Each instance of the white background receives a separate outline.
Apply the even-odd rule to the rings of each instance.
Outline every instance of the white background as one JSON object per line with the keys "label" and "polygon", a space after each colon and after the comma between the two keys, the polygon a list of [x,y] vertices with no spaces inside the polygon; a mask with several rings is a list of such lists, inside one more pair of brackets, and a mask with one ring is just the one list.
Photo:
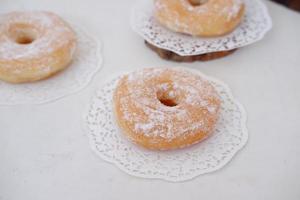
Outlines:
{"label": "white background", "polygon": [[[277,199],[300,200],[300,58],[300,14],[286,9],[268,1],[266,2],[273,20],[274,26],[264,39],[256,44],[241,49],[232,55],[215,61],[184,64],[164,61],[145,47],[141,38],[131,30],[129,24],[130,10],[134,1],[74,0],[28,0],[24,1],[10,0],[0,0],[0,11],[7,11],[24,8],[49,10],[71,16],[103,41],[104,66],[86,89],[78,93],[48,104],[40,105],[0,106],[0,200],[42,200],[65,199],[79,200],[136,199],[189,199],[193,200],[208,199],[241,199],[245,200],[262,199]],[[200,176],[190,181],[181,183],[171,183],[159,180],[152,180],[137,178],[126,174],[113,165],[101,160],[90,149],[87,136],[82,127],[82,116],[94,90],[102,84],[111,74],[120,70],[132,70],[146,66],[170,66],[178,65],[198,69],[227,83],[238,100],[243,103],[248,113],[249,142],[246,146],[227,166],[216,172]]]}

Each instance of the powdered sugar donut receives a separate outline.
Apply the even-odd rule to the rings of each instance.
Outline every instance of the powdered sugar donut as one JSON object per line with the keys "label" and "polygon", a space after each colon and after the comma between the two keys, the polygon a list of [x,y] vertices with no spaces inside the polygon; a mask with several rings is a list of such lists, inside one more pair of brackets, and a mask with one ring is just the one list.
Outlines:
{"label": "powdered sugar donut", "polygon": [[0,16],[0,79],[9,82],[16,83],[29,82],[44,79],[62,70],[67,67],[71,60],[76,46],[76,36],[70,26],[59,17],[53,13],[40,11],[26,11],[24,12],[13,12]]}
{"label": "powdered sugar donut", "polygon": [[218,94],[210,83],[199,76],[182,69],[149,68],[134,72],[121,78],[114,92],[114,108],[115,114],[118,124],[126,136],[135,143],[147,148],[152,149],[164,150],[185,147],[198,142],[209,136],[212,131],[219,116],[220,100]]}
{"label": "powdered sugar donut", "polygon": [[163,25],[173,31],[187,34],[197,36],[206,36],[210,37],[223,35],[228,33],[235,29],[236,26],[240,23],[242,18],[244,14],[244,3],[240,0],[155,0],[155,16],[158,21]]}

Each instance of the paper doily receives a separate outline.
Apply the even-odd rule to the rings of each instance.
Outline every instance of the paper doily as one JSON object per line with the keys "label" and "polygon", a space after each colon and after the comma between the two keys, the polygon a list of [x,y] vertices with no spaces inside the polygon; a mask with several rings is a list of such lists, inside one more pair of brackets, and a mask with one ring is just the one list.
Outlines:
{"label": "paper doily", "polygon": [[87,33],[83,30],[72,24],[72,27],[76,33],[78,42],[76,51],[74,55],[72,63],[63,71],[47,79],[31,83],[17,84],[11,84],[0,80],[0,105],[32,104],[40,104],[49,102],[63,97],[79,91],[89,84],[94,74],[101,68],[102,59],[101,54],[101,46],[99,41]]}
{"label": "paper doily", "polygon": [[131,25],[133,29],[137,33],[150,43],[160,48],[172,51],[182,56],[198,55],[211,52],[224,51],[239,48],[256,42],[263,38],[266,33],[272,28],[272,21],[268,13],[266,6],[259,0],[244,0],[246,6],[246,10],[244,18],[239,26],[231,33],[222,37],[206,38],[195,37],[173,32],[165,28],[156,21],[153,15],[153,11],[154,5],[153,1],[147,0],[140,0],[133,8],[131,18]]}
{"label": "paper doily", "polygon": [[146,178],[157,178],[175,182],[189,180],[199,175],[214,171],[221,168],[230,161],[237,151],[241,149],[246,143],[248,136],[246,125],[246,114],[242,106],[233,97],[229,89],[224,83],[204,75],[197,71],[194,71],[204,78],[210,81],[214,86],[222,99],[221,114],[214,132],[210,137],[203,141],[190,147],[178,150],[164,151],[155,151],[142,148],[128,141],[118,128],[115,122],[114,118],[112,102],[113,92],[118,80],[121,76],[107,81],[96,93],[92,100],[84,119],[90,141],[90,145],[96,154],[106,161],[115,164],[122,170],[131,175]]}

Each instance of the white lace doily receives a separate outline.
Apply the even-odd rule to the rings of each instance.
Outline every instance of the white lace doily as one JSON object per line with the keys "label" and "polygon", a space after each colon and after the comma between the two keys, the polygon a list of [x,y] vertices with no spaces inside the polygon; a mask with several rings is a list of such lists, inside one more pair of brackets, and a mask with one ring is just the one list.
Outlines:
{"label": "white lace doily", "polygon": [[31,83],[19,84],[12,84],[4,82],[0,80],[0,105],[32,104],[40,104],[52,101],[71,94],[79,91],[89,84],[94,74],[101,68],[102,59],[100,50],[101,50],[100,41],[88,34],[83,30],[75,25],[71,26],[76,31],[78,41],[77,48],[72,62],[68,68],[50,78],[40,81]]}
{"label": "white lace doily", "polygon": [[240,25],[231,33],[222,37],[210,38],[205,38],[195,37],[173,32],[162,26],[154,19],[153,12],[153,1],[149,0],[140,0],[133,8],[131,18],[131,25],[133,29],[137,33],[150,43],[160,48],[169,50],[182,56],[197,55],[207,53],[235,49],[248,45],[260,40],[272,27],[272,22],[265,5],[259,0],[244,0],[246,6],[246,10],[244,18]]}
{"label": "white lace doily", "polygon": [[129,142],[122,134],[115,123],[113,113],[112,98],[114,89],[120,76],[108,81],[97,91],[90,104],[84,120],[90,140],[90,145],[97,155],[103,159],[114,164],[127,173],[138,177],[163,179],[169,181],[184,181],[205,173],[211,172],[219,169],[229,162],[234,155],[245,145],[248,137],[246,126],[246,114],[242,106],[233,97],[228,87],[223,83],[217,80],[208,77],[196,71],[199,75],[208,80],[214,85],[222,100],[221,110],[221,114],[214,132],[209,138],[204,141],[190,147],[184,149],[167,151],[159,151],[147,150]]}

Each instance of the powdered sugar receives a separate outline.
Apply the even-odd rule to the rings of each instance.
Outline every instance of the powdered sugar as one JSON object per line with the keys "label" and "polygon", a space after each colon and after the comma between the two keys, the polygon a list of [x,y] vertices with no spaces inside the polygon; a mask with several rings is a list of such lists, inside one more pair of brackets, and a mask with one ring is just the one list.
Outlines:
{"label": "powdered sugar", "polygon": [[233,0],[233,5],[231,6],[224,7],[221,12],[221,13],[225,14],[226,12],[227,18],[226,16],[227,21],[229,21],[233,18],[237,16],[238,12],[239,12],[241,7],[243,3],[243,1],[241,0],[235,0],[234,2]]}
{"label": "powdered sugar", "polygon": [[[133,124],[136,134],[144,134],[147,136],[157,137],[158,136],[171,140],[177,137],[184,137],[185,134],[193,134],[193,132],[205,131],[206,132],[211,129],[211,124],[207,124],[207,119],[215,121],[217,117],[217,111],[219,107],[218,101],[218,95],[210,84],[200,77],[183,70],[166,69],[158,68],[153,68],[136,71],[126,76],[120,81],[120,88],[116,92],[116,98],[120,103],[121,114],[129,124]],[[160,99],[172,99],[177,102],[175,106],[167,106],[160,102]],[[126,93],[121,90],[122,87],[127,87]],[[203,116],[195,119],[194,115]]]}
{"label": "powdered sugar", "polygon": [[[211,12],[218,15],[223,16],[229,16],[229,18],[232,18],[236,16],[240,10],[241,6],[243,5],[243,1],[241,0],[236,0],[216,1],[204,0],[200,1],[200,5],[198,6],[194,6],[189,3],[189,0],[180,0],[182,4],[187,10],[191,12],[195,12],[195,14],[200,14],[207,13],[207,15],[210,11],[210,8],[212,8]],[[227,2],[225,5],[224,2]],[[155,4],[157,5],[158,4],[159,6],[159,3]],[[221,12],[218,11],[222,10],[221,11]]]}
{"label": "powdered sugar", "polygon": [[137,123],[136,125],[135,123],[135,130],[137,131],[141,131],[146,133],[144,134],[148,134],[151,129],[153,129],[155,124],[153,123],[144,123],[146,124],[141,123]]}
{"label": "powdered sugar", "polygon": [[[217,0],[199,1],[200,5],[194,5],[188,0],[171,1],[167,0],[155,0],[154,7],[154,15],[159,22],[171,30],[177,32],[181,33],[185,33],[189,35],[193,35],[204,34],[203,31],[205,30],[209,30],[211,26],[215,27],[214,23],[221,24],[227,23],[234,19],[233,23],[237,24],[240,19],[236,18],[238,14],[242,9],[243,4],[242,0],[223,0],[219,1]],[[224,29],[221,25],[217,33],[215,29],[214,32],[216,34],[223,34],[231,30]]]}
{"label": "powdered sugar", "polygon": [[[6,14],[0,16],[0,60],[5,60],[33,59],[54,51],[54,50],[59,48],[69,42],[69,37],[73,35],[73,31],[59,18],[57,16],[50,13],[39,11],[32,11],[28,12],[14,12]],[[14,41],[10,37],[9,29],[13,26],[17,25],[29,27],[36,35],[36,39],[30,44],[26,45],[21,45]]]}

